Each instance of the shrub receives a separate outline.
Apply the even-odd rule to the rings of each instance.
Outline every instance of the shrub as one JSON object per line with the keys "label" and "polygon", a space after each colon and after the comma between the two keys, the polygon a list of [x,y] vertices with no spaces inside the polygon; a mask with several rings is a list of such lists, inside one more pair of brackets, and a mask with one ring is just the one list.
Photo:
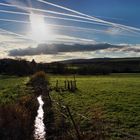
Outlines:
{"label": "shrub", "polygon": [[44,71],[39,71],[41,72],[36,72],[35,74],[31,76],[29,83],[34,87],[41,87],[49,85],[49,78]]}

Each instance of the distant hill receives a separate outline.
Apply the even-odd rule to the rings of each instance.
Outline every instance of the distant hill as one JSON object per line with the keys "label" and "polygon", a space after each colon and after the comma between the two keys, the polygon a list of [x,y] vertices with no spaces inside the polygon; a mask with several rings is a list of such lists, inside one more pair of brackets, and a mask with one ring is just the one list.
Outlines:
{"label": "distant hill", "polygon": [[60,63],[69,64],[93,64],[97,63],[112,62],[119,62],[117,63],[122,62],[126,62],[124,63],[133,62],[139,62],[140,64],[140,57],[135,57],[131,58],[99,58],[85,59],[73,59],[69,60],[59,61]]}
{"label": "distant hill", "polygon": [[62,61],[60,62],[66,65],[69,65],[69,67],[74,68],[72,67],[77,68],[78,74],[101,74],[118,73],[140,73],[140,58],[139,57],[135,58],[101,58],[85,59],[77,59]]}

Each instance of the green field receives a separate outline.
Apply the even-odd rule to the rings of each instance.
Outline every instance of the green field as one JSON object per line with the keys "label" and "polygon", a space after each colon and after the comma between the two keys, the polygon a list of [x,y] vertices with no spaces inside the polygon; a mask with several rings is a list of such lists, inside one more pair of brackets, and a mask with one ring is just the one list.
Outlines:
{"label": "green field", "polygon": [[0,75],[0,104],[3,104],[15,102],[17,100],[21,97],[27,94],[25,89],[25,85],[28,80],[28,78],[18,77],[12,76]]}
{"label": "green field", "polygon": [[[95,118],[103,119],[111,123],[105,124],[112,129],[117,129],[117,131],[126,132],[133,135],[138,135],[139,138],[140,134],[140,74],[113,74],[115,75],[103,76],[77,76],[76,78],[78,87],[78,91],[75,93],[69,93],[65,92],[61,94],[53,92],[51,97],[58,100],[62,99],[63,102],[71,107],[71,109],[73,112],[79,113],[91,119],[91,120]],[[52,80],[51,84],[55,84],[55,82],[53,81],[59,80],[61,85],[65,79],[71,79],[71,77],[69,76],[54,76],[50,79]],[[80,123],[81,127],[89,127],[85,120],[82,120]],[[77,115],[74,115],[75,119],[77,119]]]}
{"label": "green field", "polygon": [[[80,127],[84,131],[89,131],[94,128],[91,127],[97,125],[95,120],[99,121],[103,120],[108,123],[104,123],[100,124],[105,127],[127,133],[136,137],[140,137],[140,74],[112,74],[114,75],[100,76],[76,76],[78,90],[74,93],[66,92],[61,93],[55,92],[51,92],[51,97],[56,100],[61,100],[64,104],[69,106],[76,121]],[[25,85],[29,79],[27,77],[23,77],[4,76],[0,76],[0,104],[3,104],[15,102],[21,97],[28,94],[25,89]],[[67,79],[73,79],[72,76],[59,76],[50,75],[50,83],[55,86],[55,81],[58,80],[60,85],[63,86],[64,80]],[[77,114],[83,115],[89,119],[80,118]],[[117,134],[112,134],[115,135]]]}

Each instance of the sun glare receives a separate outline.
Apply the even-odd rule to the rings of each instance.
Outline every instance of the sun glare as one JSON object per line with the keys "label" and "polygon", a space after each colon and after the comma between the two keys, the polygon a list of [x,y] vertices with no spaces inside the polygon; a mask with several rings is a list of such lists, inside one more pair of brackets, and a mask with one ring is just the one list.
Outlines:
{"label": "sun glare", "polygon": [[32,39],[38,42],[42,42],[49,41],[51,37],[51,33],[50,29],[45,22],[45,20],[43,16],[40,16],[36,14],[32,13],[30,15],[31,32],[30,33],[31,40]]}

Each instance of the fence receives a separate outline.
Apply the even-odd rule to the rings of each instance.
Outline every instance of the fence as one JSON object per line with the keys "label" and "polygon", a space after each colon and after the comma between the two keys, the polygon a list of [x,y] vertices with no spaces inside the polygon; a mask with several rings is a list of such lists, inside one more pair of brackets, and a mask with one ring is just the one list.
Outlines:
{"label": "fence", "polygon": [[[60,80],[52,81],[50,82],[54,82],[53,83],[50,87],[51,87],[51,90],[55,90],[57,92],[63,91],[61,92],[66,91],[74,92],[78,89],[77,86],[77,82],[75,78],[75,75],[73,80]],[[55,85],[54,83],[55,82]]]}
{"label": "fence", "polygon": [[[56,108],[57,112],[58,110],[60,114],[64,117],[69,119],[70,123],[72,123],[77,139],[78,140],[82,140],[83,135],[80,131],[77,124],[76,123],[74,119],[73,114],[79,116],[81,118],[85,119],[89,121],[92,119],[90,118],[89,118],[84,115],[77,112],[75,112],[71,111],[70,107],[68,105],[64,105],[61,101],[52,100],[52,102],[60,107],[61,108],[60,110],[57,106]],[[123,140],[140,140],[140,138],[136,136],[131,135],[125,132],[123,132],[111,127],[111,128],[106,129],[108,135],[111,135],[111,133],[115,133],[119,135],[121,135],[122,138],[123,136]],[[61,111],[64,110],[66,111]]]}

